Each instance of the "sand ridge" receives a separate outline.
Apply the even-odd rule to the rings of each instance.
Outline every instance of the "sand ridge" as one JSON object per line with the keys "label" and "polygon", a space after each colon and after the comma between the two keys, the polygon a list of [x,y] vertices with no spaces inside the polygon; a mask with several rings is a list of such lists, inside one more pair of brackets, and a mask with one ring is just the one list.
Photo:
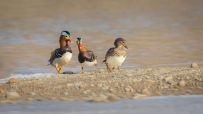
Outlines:
{"label": "sand ridge", "polygon": [[139,69],[115,71],[111,73],[109,73],[102,69],[100,69],[100,72],[96,74],[89,72],[84,73],[86,74],[72,74],[60,75],[53,77],[49,78],[29,79],[24,80],[20,80],[16,84],[12,79],[12,83],[0,84],[0,103],[17,103],[21,102],[44,101],[50,100],[63,101],[73,101],[78,100],[96,102],[103,102],[116,101],[126,99],[139,99],[148,97],[153,96],[163,96],[178,95],[182,95],[203,94],[203,68],[201,67],[196,68],[184,67],[161,67],[159,68],[153,68]]}

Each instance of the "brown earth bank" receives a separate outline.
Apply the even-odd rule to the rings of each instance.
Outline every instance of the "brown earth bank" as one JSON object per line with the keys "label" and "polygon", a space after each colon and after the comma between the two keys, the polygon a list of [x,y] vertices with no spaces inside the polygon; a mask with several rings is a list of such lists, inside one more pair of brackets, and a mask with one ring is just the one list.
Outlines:
{"label": "brown earth bank", "polygon": [[54,100],[55,101],[72,101],[79,100],[93,102],[109,102],[127,99],[139,99],[148,97],[153,96],[163,96],[180,95],[184,95],[203,94],[203,67],[199,67],[194,63],[192,67],[171,67],[149,68],[142,69],[124,70],[119,70],[121,71],[114,70],[114,72],[109,73],[102,69],[97,73],[86,72],[85,74],[69,74],[59,75],[54,77],[48,78],[29,79],[23,80],[19,80],[12,78],[6,83],[0,85],[0,103],[12,103],[12,104],[25,102],[42,101]]}

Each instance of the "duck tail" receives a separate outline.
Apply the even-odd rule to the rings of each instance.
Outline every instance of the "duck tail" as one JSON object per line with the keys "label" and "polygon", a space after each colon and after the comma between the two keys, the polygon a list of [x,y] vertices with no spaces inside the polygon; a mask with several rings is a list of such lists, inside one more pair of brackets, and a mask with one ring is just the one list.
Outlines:
{"label": "duck tail", "polygon": [[54,53],[57,48],[53,48],[53,49],[50,54],[52,55]]}
{"label": "duck tail", "polygon": [[103,60],[103,63],[107,62],[106,61],[106,60],[107,59]]}

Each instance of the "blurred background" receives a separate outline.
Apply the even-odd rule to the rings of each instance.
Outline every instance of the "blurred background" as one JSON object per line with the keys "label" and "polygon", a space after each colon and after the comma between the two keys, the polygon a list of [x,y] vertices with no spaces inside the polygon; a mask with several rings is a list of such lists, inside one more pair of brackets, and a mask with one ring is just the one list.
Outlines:
{"label": "blurred background", "polygon": [[[105,68],[105,66],[102,62],[108,49],[113,46],[114,40],[119,37],[126,39],[129,47],[128,54],[126,60],[121,68],[126,69],[151,67],[164,66],[187,66],[193,62],[200,64],[203,64],[203,0],[33,0],[0,0],[0,78],[4,78],[14,74],[50,73],[56,73],[55,69],[51,66],[47,66],[51,51],[55,48],[59,47],[58,41],[61,31],[67,30],[71,33],[71,37],[74,43],[70,45],[73,51],[73,57],[69,64],[62,70],[69,71],[80,72],[80,65],[77,59],[78,49],[75,42],[77,37],[83,38],[83,45],[94,52],[98,57],[98,64],[99,68]],[[88,69],[84,69],[90,72],[93,68]]]}

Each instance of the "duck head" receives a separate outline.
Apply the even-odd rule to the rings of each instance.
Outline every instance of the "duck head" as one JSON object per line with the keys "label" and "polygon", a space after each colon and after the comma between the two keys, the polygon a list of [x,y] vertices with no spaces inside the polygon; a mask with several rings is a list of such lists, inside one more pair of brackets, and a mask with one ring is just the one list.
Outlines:
{"label": "duck head", "polygon": [[78,46],[79,51],[81,52],[85,52],[86,50],[86,49],[82,44],[82,38],[78,37],[76,43]]}
{"label": "duck head", "polygon": [[69,42],[72,43],[72,39],[70,37],[70,32],[66,31],[62,31],[60,37],[59,41],[60,45],[60,47],[65,47],[63,46],[68,45]]}
{"label": "duck head", "polygon": [[80,49],[82,46],[82,38],[79,38],[78,36],[76,43]]}
{"label": "duck head", "polygon": [[126,41],[122,38],[117,38],[114,43],[114,44],[116,48],[119,47],[123,47],[127,49],[128,49]]}

